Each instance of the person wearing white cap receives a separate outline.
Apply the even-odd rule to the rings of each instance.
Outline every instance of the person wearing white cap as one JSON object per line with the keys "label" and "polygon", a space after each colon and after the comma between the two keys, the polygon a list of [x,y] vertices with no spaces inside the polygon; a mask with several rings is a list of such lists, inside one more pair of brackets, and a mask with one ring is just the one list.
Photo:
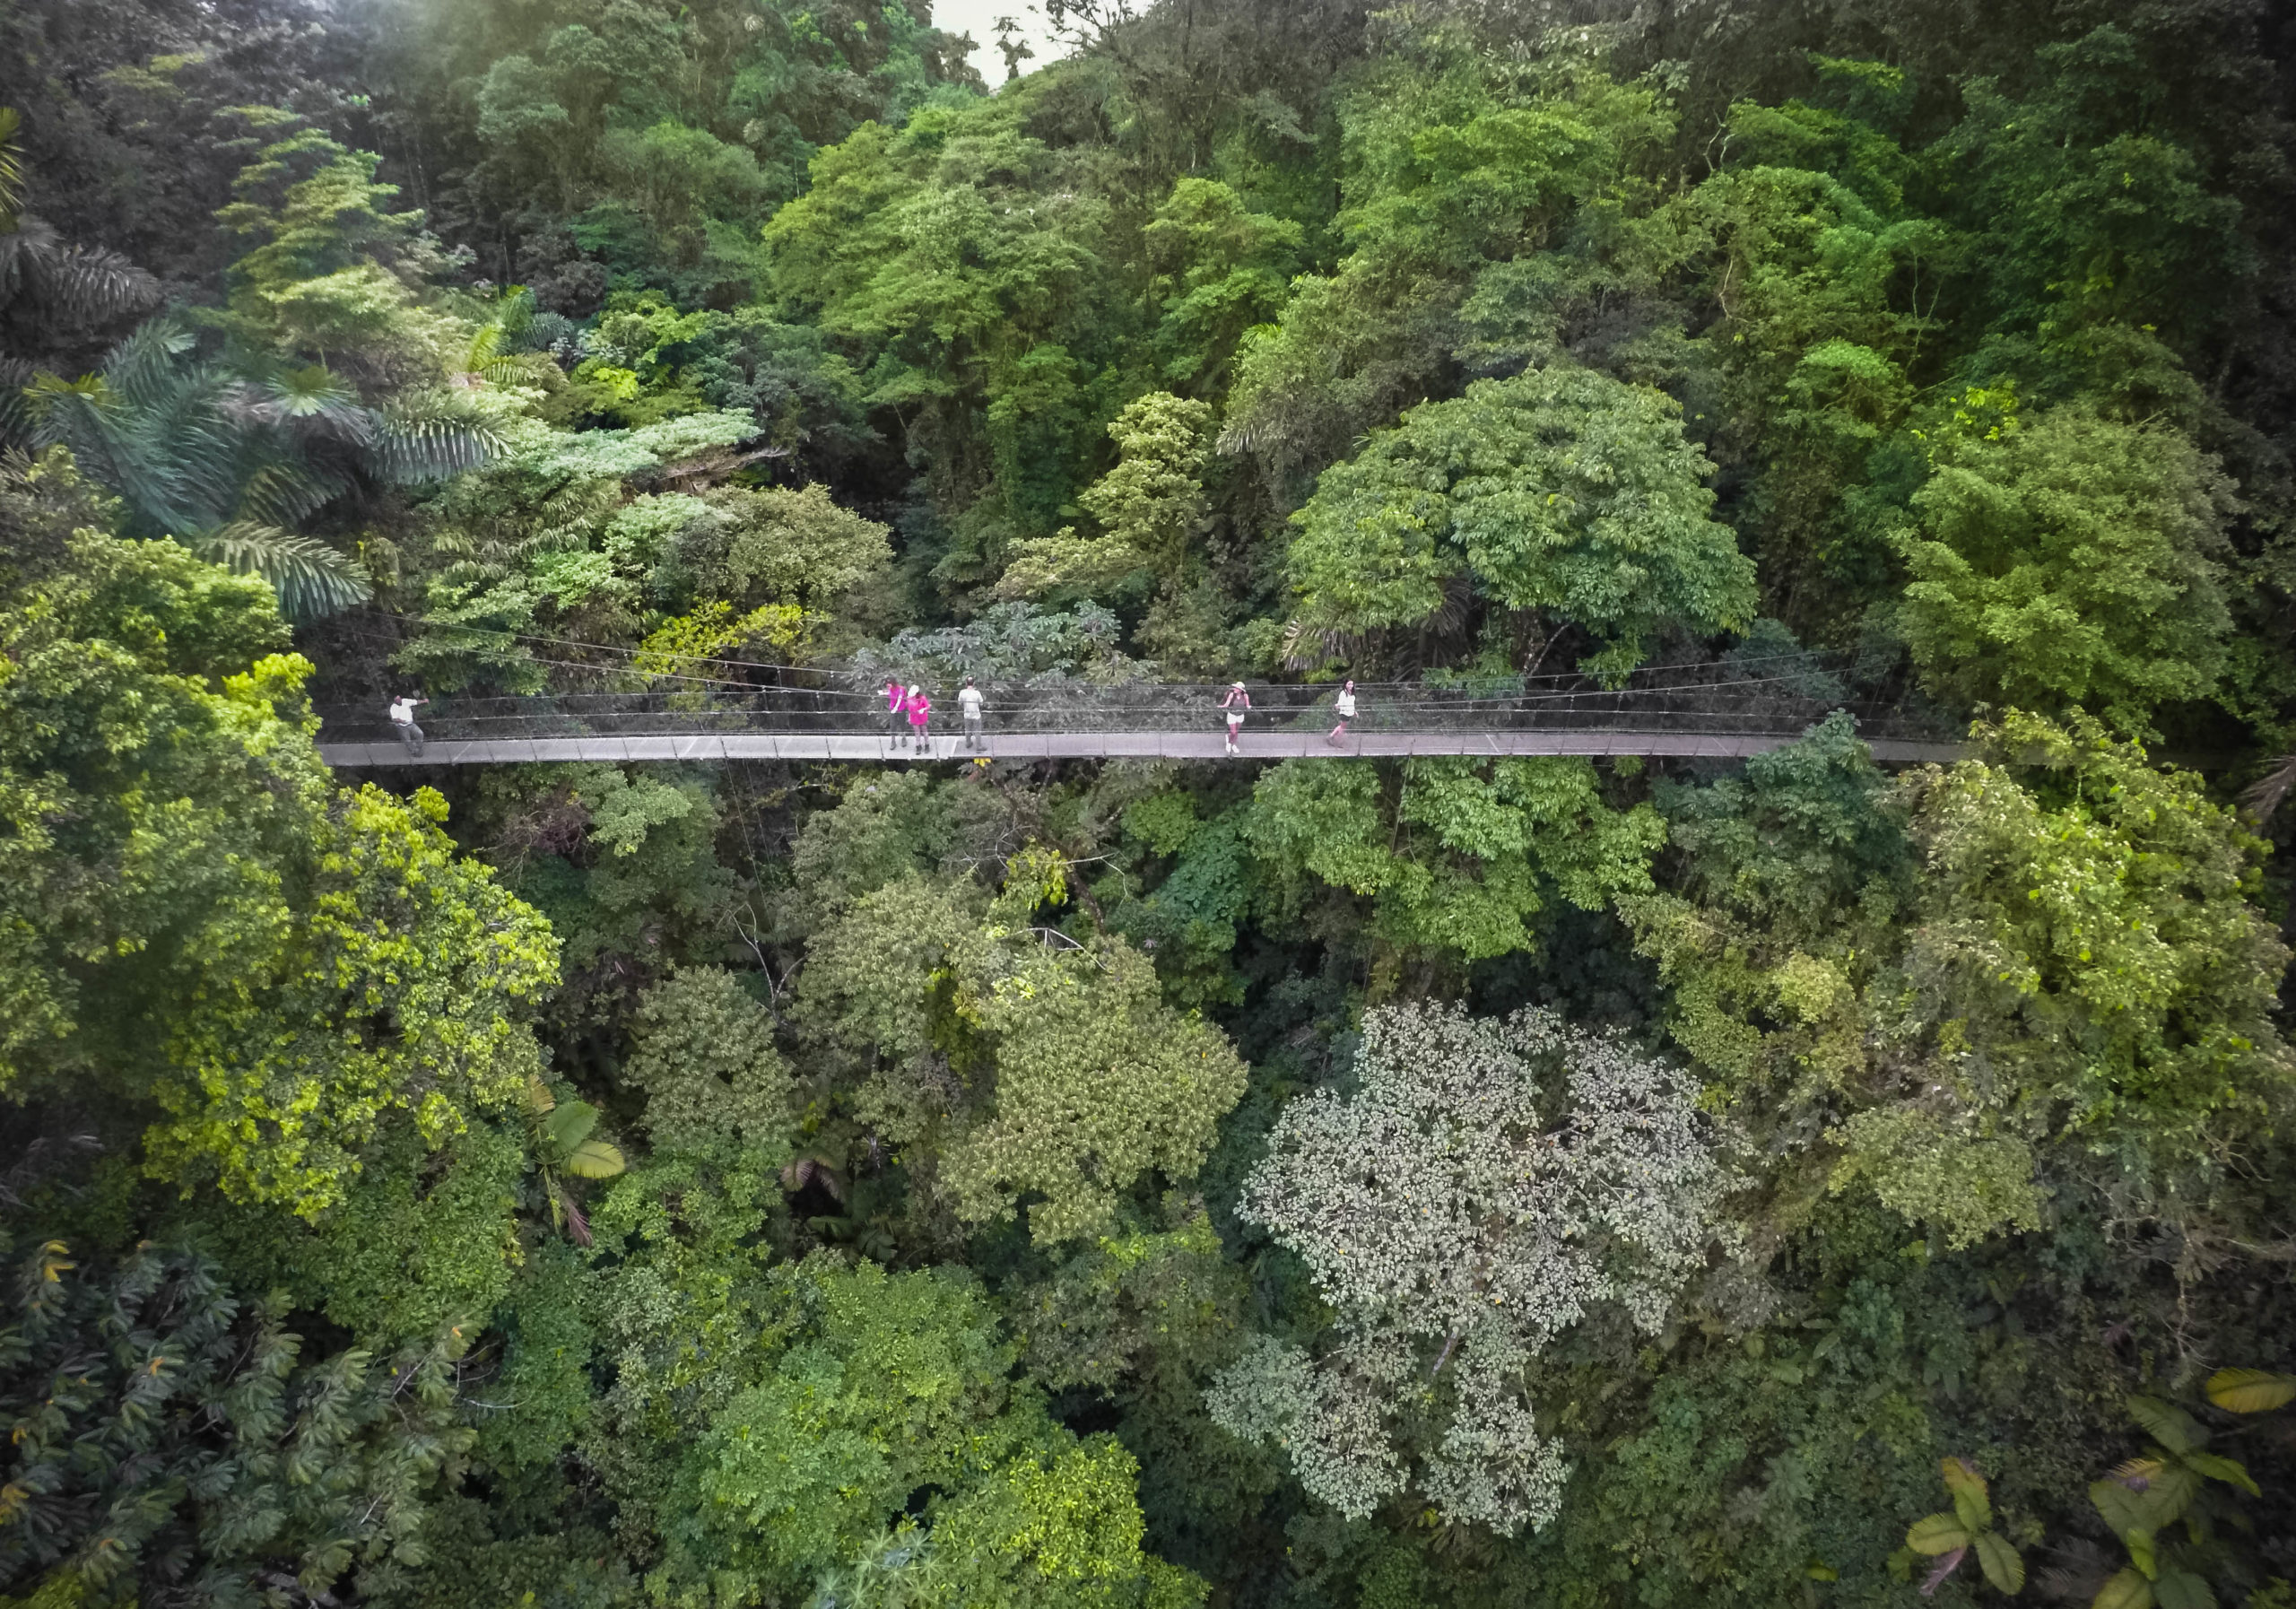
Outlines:
{"label": "person wearing white cap", "polygon": [[1231,756],[1239,754],[1239,737],[1245,717],[1252,704],[1244,682],[1234,682],[1221,701],[1220,707],[1226,712],[1227,753]]}
{"label": "person wearing white cap", "polygon": [[931,700],[918,683],[908,687],[904,706],[909,725],[911,746],[921,754],[930,752],[929,718]]}

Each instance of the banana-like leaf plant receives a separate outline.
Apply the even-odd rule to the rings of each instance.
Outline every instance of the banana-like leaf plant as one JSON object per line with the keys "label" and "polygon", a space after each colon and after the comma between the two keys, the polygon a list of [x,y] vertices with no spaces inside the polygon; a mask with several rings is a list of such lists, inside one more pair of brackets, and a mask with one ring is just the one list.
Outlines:
{"label": "banana-like leaf plant", "polygon": [[2015,1593],[2025,1586],[2025,1560],[1993,1526],[1993,1497],[1985,1479],[1965,1457],[1945,1457],[1937,1464],[1954,1507],[1947,1513],[1923,1515],[1906,1532],[1906,1546],[1937,1561],[1922,1583],[1922,1596],[1936,1591],[1970,1554],[1977,1554],[1977,1568],[2001,1593]]}
{"label": "banana-like leaf plant", "polygon": [[[2135,1396],[2126,1401],[2130,1414],[2152,1439],[2146,1453],[2126,1461],[2089,1488],[2093,1505],[2127,1548],[2131,1563],[2111,1578],[2095,1599],[2092,1609],[2214,1609],[2217,1600],[2205,1578],[2191,1568],[2190,1552],[2209,1541],[2213,1482],[2259,1497],[2262,1493],[2242,1463],[2205,1450],[2211,1433],[2187,1412],[2155,1396]],[[2161,1535],[2180,1522],[2185,1535],[2181,1544]]]}
{"label": "banana-like leaf plant", "polygon": [[553,1226],[586,1247],[591,1240],[587,1221],[564,1178],[605,1179],[621,1175],[627,1166],[622,1152],[609,1143],[590,1137],[601,1114],[596,1107],[578,1100],[561,1104],[541,1078],[529,1076],[527,1090],[530,1142],[552,1215]]}
{"label": "banana-like leaf plant", "polygon": [[1941,1474],[1953,1506],[1950,1511],[1935,1512],[1915,1522],[1906,1535],[1906,1544],[1911,1551],[1937,1559],[1920,1590],[1929,1596],[1974,1552],[1983,1578],[2005,1595],[2014,1595],[2024,1586],[2025,1567],[2019,1551],[1995,1529],[1987,1481],[1966,1460],[1950,1457],[1941,1460]]}

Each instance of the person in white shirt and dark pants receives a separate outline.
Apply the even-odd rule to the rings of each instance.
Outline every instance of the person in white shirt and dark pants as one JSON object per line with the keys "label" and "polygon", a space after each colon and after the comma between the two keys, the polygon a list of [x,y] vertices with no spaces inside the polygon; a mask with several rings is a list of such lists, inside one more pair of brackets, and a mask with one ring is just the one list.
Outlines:
{"label": "person in white shirt and dark pants", "polygon": [[958,696],[958,702],[967,751],[978,752],[985,748],[982,726],[984,700],[972,678],[967,677]]}
{"label": "person in white shirt and dark pants", "polygon": [[389,718],[410,756],[419,758],[423,754],[424,736],[414,718],[414,707],[429,700],[403,695],[389,706]]}

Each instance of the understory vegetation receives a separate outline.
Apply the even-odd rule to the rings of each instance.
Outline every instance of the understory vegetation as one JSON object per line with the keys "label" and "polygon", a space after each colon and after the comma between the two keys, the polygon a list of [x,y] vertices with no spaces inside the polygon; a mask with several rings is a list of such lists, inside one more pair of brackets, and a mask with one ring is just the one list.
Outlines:
{"label": "understory vegetation", "polygon": [[[1060,59],[942,29],[921,0],[0,0],[0,1609],[1788,1609],[2037,1600],[2110,1609],[2296,1609],[2296,1057],[2283,1010],[2296,890],[2296,23],[2263,0],[1757,0],[1650,8],[1613,0],[1051,0]],[[1655,667],[1794,692],[1822,718],[1749,761],[1485,758],[328,766],[321,719],[378,722],[387,701],[647,691],[672,712],[758,688],[989,684],[992,710],[1164,683],[1620,689]],[[1931,764],[1876,758],[1874,710],[1961,747]]]}

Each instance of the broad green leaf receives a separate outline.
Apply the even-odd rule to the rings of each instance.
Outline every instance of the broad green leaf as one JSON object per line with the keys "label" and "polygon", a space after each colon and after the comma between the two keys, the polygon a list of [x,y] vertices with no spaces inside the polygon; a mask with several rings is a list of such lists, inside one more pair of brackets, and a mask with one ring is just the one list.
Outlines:
{"label": "broad green leaf", "polygon": [[2166,1464],[2152,1479],[2147,1499],[2161,1518],[2147,1527],[2156,1531],[2187,1512],[2201,1490],[2202,1477],[2187,1461]]}
{"label": "broad green leaf", "polygon": [[2296,1377],[2261,1370],[2229,1368],[2218,1370],[2206,1381],[2205,1391],[2211,1402],[2220,1409],[2245,1414],[2272,1411],[2296,1400]]}
{"label": "broad green leaf", "polygon": [[586,1102],[577,1100],[558,1107],[544,1118],[542,1126],[552,1145],[561,1152],[570,1152],[586,1140],[596,1124],[599,1115],[597,1109]]}
{"label": "broad green leaf", "polygon": [[2153,1584],[2153,1596],[2160,1609],[2217,1609],[2217,1598],[2205,1579],[2190,1571],[2172,1569],[2163,1570]]}
{"label": "broad green leaf", "polygon": [[1987,1580],[2002,1593],[2013,1595],[2022,1587],[2025,1577],[2024,1566],[2019,1552],[1999,1535],[1989,1531],[1976,1535],[1974,1544],[1979,1564]]}
{"label": "broad green leaf", "polygon": [[1946,1457],[1940,1462],[1945,1485],[1952,1496],[1955,1512],[1964,1528],[1973,1535],[1989,1528],[1992,1518],[1987,1481],[1965,1461],[1955,1457]]}
{"label": "broad green leaf", "polygon": [[2199,1475],[2235,1486],[2254,1497],[2261,1497],[2261,1491],[2244,1465],[2237,1460],[2213,1454],[2196,1452],[2186,1457],[2184,1463],[2187,1468]]}
{"label": "broad green leaf", "polygon": [[1920,1553],[1930,1555],[1942,1554],[1969,1545],[1970,1538],[1968,1531],[1954,1516],[1944,1513],[1934,1513],[1915,1522],[1906,1534],[1907,1545]]}
{"label": "broad green leaf", "polygon": [[2152,1583],[2134,1569],[2124,1569],[2109,1579],[2092,1602],[2092,1609],[2154,1609],[2154,1596]]}
{"label": "broad green leaf", "polygon": [[2133,1396],[2126,1399],[2127,1409],[2133,1418],[2170,1453],[2180,1455],[2197,1449],[2208,1441],[2208,1432],[2186,1412],[2161,1399],[2146,1396]]}
{"label": "broad green leaf", "polygon": [[[2197,1485],[2197,1478],[2173,1466],[2165,1467],[2158,1477],[2127,1476],[2126,1465],[2114,1475],[2091,1483],[2091,1499],[2109,1526],[2124,1537],[2132,1531],[2156,1532],[2182,1514],[2191,1488]],[[2173,1473],[2183,1474],[2182,1487],[2168,1479]]]}
{"label": "broad green leaf", "polygon": [[613,1178],[622,1173],[626,1167],[625,1158],[617,1147],[602,1141],[588,1140],[573,1148],[565,1164],[566,1171],[578,1177],[595,1179]]}
{"label": "broad green leaf", "polygon": [[2141,1529],[2128,1532],[2123,1539],[2135,1568],[2149,1579],[2157,1579],[2160,1571],[2153,1533]]}

